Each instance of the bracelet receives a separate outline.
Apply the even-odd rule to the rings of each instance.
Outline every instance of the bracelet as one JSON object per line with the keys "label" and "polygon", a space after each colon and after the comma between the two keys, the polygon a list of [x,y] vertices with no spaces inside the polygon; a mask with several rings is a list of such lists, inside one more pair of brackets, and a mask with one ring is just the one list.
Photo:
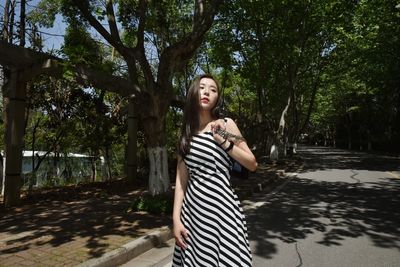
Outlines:
{"label": "bracelet", "polygon": [[221,144],[220,142],[220,146],[222,146],[225,142],[226,144],[227,139],[225,139]]}
{"label": "bracelet", "polygon": [[231,140],[229,145],[225,150],[225,152],[229,152],[233,147],[234,146],[234,142],[232,141]]}

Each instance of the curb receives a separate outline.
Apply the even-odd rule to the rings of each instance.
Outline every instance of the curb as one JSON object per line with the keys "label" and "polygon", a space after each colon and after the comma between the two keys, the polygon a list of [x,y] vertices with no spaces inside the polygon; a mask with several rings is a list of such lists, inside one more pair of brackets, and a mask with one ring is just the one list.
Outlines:
{"label": "curb", "polygon": [[172,230],[170,226],[164,226],[153,232],[147,235],[134,240],[121,246],[121,247],[106,253],[100,257],[91,259],[80,264],[75,267],[110,267],[120,265],[125,263],[160,244],[164,243],[173,237]]}

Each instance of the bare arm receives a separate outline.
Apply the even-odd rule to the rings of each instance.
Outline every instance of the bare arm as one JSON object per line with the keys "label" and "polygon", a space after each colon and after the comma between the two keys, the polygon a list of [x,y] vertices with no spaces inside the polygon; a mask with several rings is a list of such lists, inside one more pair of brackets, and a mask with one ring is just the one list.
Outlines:
{"label": "bare arm", "polygon": [[183,203],[184,196],[186,191],[187,183],[189,174],[186,166],[182,158],[178,156],[177,164],[177,168],[175,188],[174,198],[173,215],[174,235],[176,242],[176,244],[182,248],[186,248],[187,246],[185,241],[188,237],[186,230],[180,219],[181,211]]}
{"label": "bare arm", "polygon": [[[254,155],[250,149],[245,141],[233,138],[229,138],[225,143],[225,139],[214,131],[213,130],[215,139],[219,144],[224,143],[221,145],[223,149],[227,149],[231,143],[228,141],[233,141],[234,145],[228,152],[229,155],[247,169],[254,172],[257,168],[258,163],[257,162]],[[238,136],[242,136],[240,131],[236,124],[232,119],[228,119],[226,125],[226,131]],[[217,120],[211,129],[224,128],[225,126],[223,120]]]}

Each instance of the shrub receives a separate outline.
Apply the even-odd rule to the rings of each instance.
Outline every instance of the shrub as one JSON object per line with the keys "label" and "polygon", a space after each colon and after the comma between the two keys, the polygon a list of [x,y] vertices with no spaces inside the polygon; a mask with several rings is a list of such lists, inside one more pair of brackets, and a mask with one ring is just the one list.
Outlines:
{"label": "shrub", "polygon": [[153,214],[168,214],[172,213],[173,207],[173,199],[171,194],[165,194],[153,196],[149,194],[145,194],[137,197],[134,199],[130,207],[130,210],[135,212],[140,211],[144,211]]}

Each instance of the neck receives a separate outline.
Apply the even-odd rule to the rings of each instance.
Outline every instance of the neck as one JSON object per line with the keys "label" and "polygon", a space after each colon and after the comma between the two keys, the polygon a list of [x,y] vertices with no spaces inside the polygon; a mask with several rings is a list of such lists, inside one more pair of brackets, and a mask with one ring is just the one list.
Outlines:
{"label": "neck", "polygon": [[209,122],[213,120],[211,113],[208,111],[201,111],[199,117],[199,130],[200,130],[204,129]]}

